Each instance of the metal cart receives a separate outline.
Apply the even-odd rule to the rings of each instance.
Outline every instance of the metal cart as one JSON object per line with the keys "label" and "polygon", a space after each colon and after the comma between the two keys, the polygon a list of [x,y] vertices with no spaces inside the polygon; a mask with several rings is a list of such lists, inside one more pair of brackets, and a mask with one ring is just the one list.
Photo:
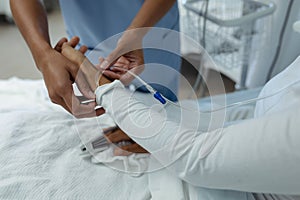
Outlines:
{"label": "metal cart", "polygon": [[[266,0],[183,0],[183,5],[186,10],[184,11],[185,19],[184,28],[183,32],[185,32],[194,39],[199,41],[209,54],[217,65],[221,72],[237,83],[237,88],[241,89],[245,88],[246,78],[249,65],[249,59],[251,52],[263,50],[261,49],[257,49],[256,45],[253,45],[253,37],[263,35],[266,31],[262,28],[256,28],[257,23],[261,23],[262,19],[270,15],[277,9],[273,2]],[[199,85],[202,76],[199,74],[195,85]]]}

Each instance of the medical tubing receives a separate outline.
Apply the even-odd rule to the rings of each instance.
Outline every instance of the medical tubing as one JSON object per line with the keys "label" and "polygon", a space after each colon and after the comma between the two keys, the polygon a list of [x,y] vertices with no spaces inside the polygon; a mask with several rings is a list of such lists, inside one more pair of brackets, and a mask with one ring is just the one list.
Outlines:
{"label": "medical tubing", "polygon": [[189,109],[179,105],[179,104],[173,102],[167,98],[157,91],[151,86],[142,79],[140,77],[129,70],[114,66],[112,67],[117,68],[124,70],[134,77],[144,85],[151,94],[153,94],[154,98],[161,102],[163,104],[169,103],[179,108],[183,109],[187,111],[208,114],[206,113],[211,113],[216,112],[227,109],[228,108],[241,106],[249,104],[255,102],[263,100],[274,96],[284,91],[290,87],[298,83],[300,83],[300,80],[295,81],[283,88],[271,94],[261,97],[259,97],[243,101],[237,102],[224,106],[220,107],[215,109],[209,110],[204,111],[198,110],[197,111]]}

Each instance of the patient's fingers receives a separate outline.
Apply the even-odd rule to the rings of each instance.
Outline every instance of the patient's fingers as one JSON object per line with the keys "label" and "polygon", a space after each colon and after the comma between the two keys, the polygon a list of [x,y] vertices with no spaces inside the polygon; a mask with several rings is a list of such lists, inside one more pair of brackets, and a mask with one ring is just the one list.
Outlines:
{"label": "patient's fingers", "polygon": [[113,143],[118,143],[124,141],[131,141],[132,143],[132,144],[119,147],[116,147],[114,151],[114,155],[117,156],[127,156],[133,153],[148,153],[147,150],[146,150],[136,143],[134,143],[130,137],[120,129],[118,128],[104,135],[108,141],[108,142]]}
{"label": "patient's fingers", "polygon": [[97,83],[100,77],[99,76],[100,73],[99,72],[87,58],[86,57],[80,66],[80,71],[82,71],[88,82],[92,90],[95,91],[97,87]]}
{"label": "patient's fingers", "polygon": [[114,151],[114,156],[128,156],[134,153],[128,151],[124,151],[124,150],[118,147],[119,148],[115,148]]}
{"label": "patient's fingers", "polygon": [[113,143],[117,143],[123,141],[130,141],[131,139],[132,138],[128,138],[130,137],[124,133],[121,129],[118,129],[109,133],[105,134],[106,139],[110,142]]}
{"label": "patient's fingers", "polygon": [[99,59],[99,63],[94,65],[96,68],[97,69],[101,71],[102,71],[104,70],[100,67],[103,62],[104,62],[104,58],[103,57],[99,57],[98,61]]}
{"label": "patient's fingers", "polygon": [[82,53],[83,52],[87,50],[87,47],[82,46],[81,50],[75,50],[75,49],[71,47],[69,43],[65,43],[63,46],[62,50],[62,54],[72,62],[76,64],[80,69],[78,73],[79,75],[81,71],[82,72],[92,90],[94,91],[96,89],[98,80],[99,78],[99,72],[94,66]]}
{"label": "patient's fingers", "polygon": [[128,145],[117,148],[115,148],[114,153],[115,156],[127,156],[133,153],[147,153],[149,152],[136,143],[134,143],[129,145]]}
{"label": "patient's fingers", "polygon": [[71,61],[77,65],[80,66],[84,60],[85,58],[85,57],[81,52],[76,50],[71,46],[70,45],[69,43],[64,43],[62,47],[62,54],[66,57]]}
{"label": "patient's fingers", "polygon": [[103,109],[102,107],[97,109],[96,110],[96,116],[99,116],[105,113],[104,107]]}
{"label": "patient's fingers", "polygon": [[122,150],[128,151],[134,153],[148,153],[148,151],[146,150],[138,144],[136,143],[133,144],[120,147]]}

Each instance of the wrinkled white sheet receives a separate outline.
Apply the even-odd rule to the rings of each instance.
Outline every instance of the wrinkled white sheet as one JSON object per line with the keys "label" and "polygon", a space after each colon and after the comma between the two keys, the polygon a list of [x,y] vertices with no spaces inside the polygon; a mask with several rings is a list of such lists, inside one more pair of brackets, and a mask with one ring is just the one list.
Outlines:
{"label": "wrinkled white sheet", "polygon": [[[298,148],[300,144],[298,115],[300,115],[299,102],[299,76],[300,56],[287,69],[267,83],[260,94],[260,98],[269,97],[257,102],[254,118],[225,128],[213,130],[208,134],[202,133],[200,129],[192,128],[183,121],[181,124],[168,119],[161,110],[157,111],[132,98],[130,93],[125,89],[121,82],[117,80],[110,84],[99,87],[96,91],[97,103],[105,108],[107,112],[124,131],[134,140],[150,152],[161,164],[165,166],[176,176],[193,186],[233,191],[241,191],[272,194],[280,194],[299,195],[299,167],[300,159]],[[188,114],[181,120],[193,120],[195,113],[187,110]],[[291,196],[276,195],[280,199],[295,199]],[[223,115],[216,115],[211,121],[220,121]],[[236,199],[236,195],[240,196],[239,200],[244,193],[236,192],[230,199]],[[272,199],[274,195],[266,195]],[[254,195],[242,198],[247,199]],[[201,190],[198,195],[203,194]],[[184,116],[184,111],[180,114]]]}
{"label": "wrinkled white sheet", "polygon": [[[22,80],[14,78],[13,79],[0,81],[0,199],[107,199],[184,199],[188,196],[192,199],[204,198],[211,199],[225,198],[223,191],[214,191],[203,189],[200,197],[198,191],[202,189],[187,191],[184,183],[166,170],[161,170],[135,177],[130,173],[119,172],[121,164],[107,166],[96,162],[100,159],[115,161],[121,159],[110,157],[106,154],[99,155],[98,160],[93,159],[97,164],[92,163],[90,158],[82,159],[79,155],[79,147],[82,143],[77,132],[80,123],[58,106],[52,104],[49,100],[43,81]],[[253,116],[253,105],[227,115],[227,122]],[[102,120],[103,125],[109,126],[112,122],[108,118]],[[154,160],[150,160],[149,165],[156,169],[158,163]],[[209,100],[203,100],[201,106],[205,107],[209,105]],[[87,118],[83,124],[92,123]],[[132,166],[127,165],[127,170]],[[185,100],[185,104],[190,103]],[[136,166],[131,169],[136,170]]]}
{"label": "wrinkled white sheet", "polygon": [[79,154],[84,158],[91,159],[92,163],[96,164],[103,163],[112,168],[123,172],[128,173],[132,176],[139,176],[143,174],[147,170],[148,166],[149,154],[132,154],[128,156],[114,156],[113,152],[116,147],[116,145],[106,143],[102,147],[103,151],[98,152],[94,150],[90,144],[95,138],[99,139],[100,135],[104,138],[102,130],[108,128],[117,126],[114,122],[108,115],[104,114],[96,118],[84,119],[78,120],[74,120],[76,129],[80,139],[83,144],[88,151],[84,153],[82,152]]}
{"label": "wrinkled white sheet", "polygon": [[129,174],[114,170],[102,164],[92,164],[90,159],[83,160],[79,155],[79,147],[81,143],[79,136],[76,130],[78,126],[73,117],[59,107],[54,105],[49,101],[44,85],[42,81],[27,81],[15,79],[5,81],[0,81],[0,199],[94,199],[150,199],[150,194],[147,185],[148,183],[147,176],[134,177]]}

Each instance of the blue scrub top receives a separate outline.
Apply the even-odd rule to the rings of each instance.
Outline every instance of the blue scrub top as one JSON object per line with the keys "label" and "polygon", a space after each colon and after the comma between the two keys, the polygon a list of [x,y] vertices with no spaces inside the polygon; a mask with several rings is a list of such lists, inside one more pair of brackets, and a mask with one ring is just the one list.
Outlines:
{"label": "blue scrub top", "polygon": [[[79,36],[81,40],[80,45],[85,44],[91,49],[95,48],[100,43],[114,35],[125,31],[140,9],[144,2],[144,0],[111,0],[113,1],[105,0],[60,0],[60,4],[66,28],[67,33],[70,37],[75,36]],[[150,49],[144,51],[145,63],[155,63],[165,65],[171,67],[177,71],[180,71],[181,60],[179,56],[172,53]],[[169,12],[156,24],[156,27],[161,27],[179,31],[179,14],[177,2],[176,2]],[[177,92],[179,75],[171,75],[169,72],[170,77],[167,82],[161,84],[166,86],[168,88],[157,86],[157,89],[173,100],[176,99],[172,93],[176,94]],[[155,80],[155,75],[160,72],[148,70],[146,66],[146,70],[141,74],[142,78],[149,82],[158,83],[160,84],[160,80]],[[177,44],[178,49],[180,48],[179,41],[179,37],[172,41]],[[107,48],[108,52],[112,51],[114,47]]]}

